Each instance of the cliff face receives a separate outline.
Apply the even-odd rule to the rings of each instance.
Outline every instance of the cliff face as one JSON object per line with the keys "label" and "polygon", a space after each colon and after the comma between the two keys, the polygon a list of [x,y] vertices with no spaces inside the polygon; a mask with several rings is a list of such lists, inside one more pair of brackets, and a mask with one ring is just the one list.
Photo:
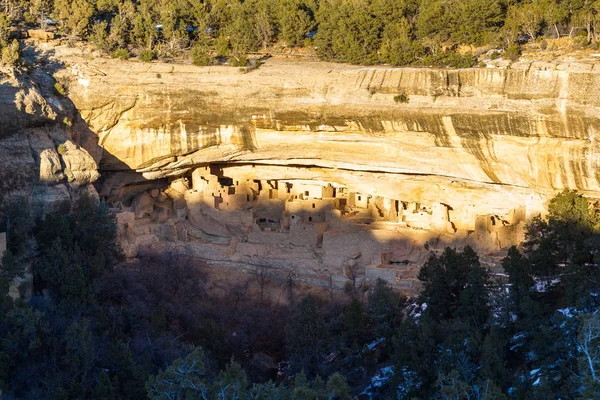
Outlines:
{"label": "cliff face", "polygon": [[82,193],[97,194],[91,184],[99,177],[96,163],[90,155],[73,141],[73,135],[77,131],[70,126],[75,111],[69,102],[56,96],[53,92],[53,79],[40,69],[23,75],[15,75],[14,70],[0,70],[0,194],[10,197],[16,195],[23,196],[31,202],[36,216],[40,216],[47,212],[69,210],[74,199]]}
{"label": "cliff face", "polygon": [[[432,176],[525,188],[544,193],[565,187],[575,188],[591,194],[600,191],[596,154],[599,147],[593,139],[600,128],[597,111],[600,104],[600,65],[528,63],[513,64],[510,69],[475,69],[454,71],[419,69],[365,68],[317,63],[298,65],[274,61],[246,75],[227,67],[205,68],[100,61],[74,65],[71,72],[78,78],[71,88],[71,98],[105,150],[101,163],[102,170],[136,169],[150,179],[179,174],[192,166],[208,162],[241,162],[283,165],[301,165],[357,171]],[[393,96],[405,93],[409,103],[396,103]]]}
{"label": "cliff face", "polygon": [[71,81],[68,94],[78,114],[73,120],[72,139],[87,149],[99,165],[103,178],[97,186],[105,197],[122,205],[119,221],[125,252],[132,257],[143,248],[162,246],[224,266],[284,268],[302,272],[314,280],[363,272],[370,278],[382,277],[414,292],[416,271],[428,254],[422,247],[427,241],[431,248],[469,244],[478,248],[492,266],[507,247],[522,240],[524,222],[544,209],[544,204],[559,188],[576,188],[591,197],[600,197],[596,135],[600,130],[599,114],[600,65],[586,64],[515,63],[507,69],[486,68],[463,70],[368,68],[343,65],[272,60],[249,74],[230,67],[199,67],[85,58],[58,51],[58,57],[70,67],[60,73]]}

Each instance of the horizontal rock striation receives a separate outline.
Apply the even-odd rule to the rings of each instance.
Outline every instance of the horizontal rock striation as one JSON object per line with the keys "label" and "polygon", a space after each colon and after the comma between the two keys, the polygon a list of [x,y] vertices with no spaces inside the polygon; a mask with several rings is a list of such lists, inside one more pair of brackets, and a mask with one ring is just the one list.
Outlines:
{"label": "horizontal rock striation", "polygon": [[525,222],[542,211],[548,198],[563,187],[577,189],[592,197],[600,197],[596,136],[600,129],[600,68],[596,64],[519,62],[506,67],[459,70],[372,68],[333,64],[272,60],[248,74],[231,67],[202,67],[83,58],[58,49],[58,57],[71,67],[62,71],[63,79],[70,79],[69,95],[81,118],[75,120],[77,142],[85,145],[104,175],[99,185],[102,194],[123,208],[118,217],[121,237],[127,256],[135,257],[142,249],[161,248],[202,258],[216,266],[240,268],[288,268],[311,282],[342,282],[357,273],[372,279],[382,277],[409,292],[418,291],[417,271],[431,249],[469,244],[477,248],[490,268],[497,265],[507,247],[522,241]]}
{"label": "horizontal rock striation", "polygon": [[[479,69],[455,70],[366,68],[320,63],[295,64],[272,60],[258,70],[244,74],[233,68],[180,66],[103,61],[75,63],[70,72],[75,79],[71,87],[71,98],[105,151],[100,164],[103,170],[135,169],[149,179],[178,175],[195,166],[210,162],[233,162],[309,166],[352,171],[429,176],[530,189],[545,194],[564,187],[576,188],[593,196],[600,191],[596,136],[600,129],[600,122],[597,111],[600,104],[600,65],[575,64],[517,63],[506,69]],[[396,103],[393,98],[400,93],[406,95],[409,103]]]}

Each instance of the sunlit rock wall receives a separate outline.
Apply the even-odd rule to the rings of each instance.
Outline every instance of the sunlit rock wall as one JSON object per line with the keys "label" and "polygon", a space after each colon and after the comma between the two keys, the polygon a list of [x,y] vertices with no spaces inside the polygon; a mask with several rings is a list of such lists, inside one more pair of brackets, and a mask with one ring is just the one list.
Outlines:
{"label": "sunlit rock wall", "polygon": [[[234,162],[305,166],[388,175],[428,176],[442,178],[449,184],[456,181],[507,186],[506,190],[527,189],[545,196],[562,187],[575,188],[594,196],[600,191],[596,136],[600,129],[598,110],[600,103],[600,66],[584,64],[518,63],[507,69],[481,69],[456,70],[367,68],[321,63],[295,64],[272,60],[258,70],[245,74],[228,67],[199,67],[115,62],[104,60],[89,62],[75,60],[67,73],[73,78],[69,95],[105,150],[98,157],[104,171],[132,169],[143,172],[147,179],[178,175],[194,166],[210,162]],[[394,95],[407,94],[408,103],[395,103]]]}
{"label": "sunlit rock wall", "polygon": [[[71,81],[68,94],[80,116],[74,120],[77,142],[85,146],[98,163],[103,176],[99,186],[102,195],[125,205],[118,219],[127,254],[134,257],[140,249],[159,246],[204,259],[216,266],[287,268],[315,280],[336,276],[343,281],[354,267],[372,279],[380,277],[417,291],[416,272],[428,254],[425,243],[438,250],[446,245],[474,245],[489,266],[497,265],[507,247],[522,240],[524,221],[543,211],[546,200],[563,187],[577,189],[592,197],[600,197],[596,136],[599,131],[600,71],[594,64],[515,63],[507,69],[486,68],[463,70],[368,68],[345,65],[272,60],[249,74],[232,67],[201,67],[86,59],[67,55],[61,59],[69,66],[60,74]],[[288,181],[319,182],[325,187],[344,188],[347,204],[330,199],[324,221],[316,204],[301,212],[310,220],[295,226],[289,219],[311,194],[297,198],[281,191]],[[212,189],[198,188],[198,171],[204,171]],[[239,179],[250,186],[237,187]]]}

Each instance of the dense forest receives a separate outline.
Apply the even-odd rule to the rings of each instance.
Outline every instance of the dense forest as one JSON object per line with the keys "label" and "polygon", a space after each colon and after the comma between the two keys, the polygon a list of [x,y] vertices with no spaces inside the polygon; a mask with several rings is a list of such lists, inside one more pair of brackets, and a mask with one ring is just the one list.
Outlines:
{"label": "dense forest", "polygon": [[[232,285],[223,296],[214,296],[206,287],[207,271],[200,262],[171,254],[148,254],[133,263],[124,263],[118,245],[115,218],[106,204],[83,198],[70,215],[48,215],[42,220],[33,220],[23,199],[0,201],[0,230],[8,231],[8,247],[0,279],[0,388],[4,399],[336,399],[367,398],[390,399],[588,399],[600,397],[600,275],[597,252],[600,247],[600,211],[580,194],[565,189],[550,202],[547,218],[536,217],[528,224],[522,249],[511,248],[503,262],[505,276],[490,276],[471,247],[433,252],[418,274],[424,288],[420,295],[407,299],[397,294],[384,282],[349,282],[344,292],[317,297],[302,294],[290,283],[288,302],[273,302],[248,290],[248,285],[259,287],[266,277],[259,273],[250,276],[245,289]],[[34,295],[26,302],[8,296],[10,280],[22,273],[24,264],[33,264]]]}
{"label": "dense forest", "polygon": [[493,47],[506,49],[510,58],[519,56],[519,44],[543,38],[573,37],[576,46],[596,45],[600,39],[600,1],[596,0],[1,0],[0,5],[0,42],[7,46],[8,28],[12,25],[54,27],[69,40],[87,40],[101,50],[121,59],[135,55],[144,61],[190,57],[195,64],[205,65],[227,60],[236,65],[246,65],[248,53],[264,50],[276,43],[290,47],[312,47],[323,60],[364,64],[377,64],[467,67],[475,64],[474,52]]}

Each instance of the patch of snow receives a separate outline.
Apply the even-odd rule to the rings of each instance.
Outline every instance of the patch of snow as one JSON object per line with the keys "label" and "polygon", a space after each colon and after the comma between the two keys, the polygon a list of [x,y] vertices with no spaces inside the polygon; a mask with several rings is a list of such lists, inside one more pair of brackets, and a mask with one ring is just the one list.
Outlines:
{"label": "patch of snow", "polygon": [[375,387],[380,387],[384,384],[388,382],[393,375],[394,370],[393,366],[389,366],[383,368],[379,370],[375,376],[371,379],[372,385]]}
{"label": "patch of snow", "polygon": [[545,280],[536,280],[534,287],[535,291],[542,293],[546,292],[552,287],[559,283],[562,280],[559,278],[554,278],[556,279],[552,279],[549,283]]}
{"label": "patch of snow", "polygon": [[536,374],[540,371],[539,367],[538,369],[533,369],[535,370],[530,371],[530,376],[532,376]]}
{"label": "patch of snow", "polygon": [[389,366],[380,369],[371,379],[370,384],[364,391],[359,394],[362,395],[366,395],[370,399],[374,399],[374,389],[379,388],[388,383],[394,374],[394,366]]}
{"label": "patch of snow", "polygon": [[520,333],[515,335],[511,338],[511,342],[512,342],[525,338],[525,334],[524,333]]}
{"label": "patch of snow", "polygon": [[540,380],[539,376],[533,384],[533,386],[535,386],[539,385],[540,381]]}
{"label": "patch of snow", "polygon": [[513,351],[518,348],[523,346],[525,344],[523,343],[518,343],[510,347],[510,351]]}
{"label": "patch of snow", "polygon": [[569,318],[573,318],[575,315],[575,310],[572,308],[566,308],[562,309],[558,309],[557,311],[562,314],[566,317]]}
{"label": "patch of snow", "polygon": [[90,79],[78,78],[78,83],[82,86],[86,88],[88,88],[90,84],[91,80]]}
{"label": "patch of snow", "polygon": [[418,377],[416,373],[412,371],[407,370],[404,366],[402,370],[402,375],[404,379],[404,382],[398,385],[396,395],[396,400],[403,400],[408,398],[406,397],[412,390],[420,388],[422,384],[418,379]]}
{"label": "patch of snow", "polygon": [[368,344],[367,347],[369,350],[373,350],[376,346],[386,340],[384,339],[386,338],[380,338]]}

